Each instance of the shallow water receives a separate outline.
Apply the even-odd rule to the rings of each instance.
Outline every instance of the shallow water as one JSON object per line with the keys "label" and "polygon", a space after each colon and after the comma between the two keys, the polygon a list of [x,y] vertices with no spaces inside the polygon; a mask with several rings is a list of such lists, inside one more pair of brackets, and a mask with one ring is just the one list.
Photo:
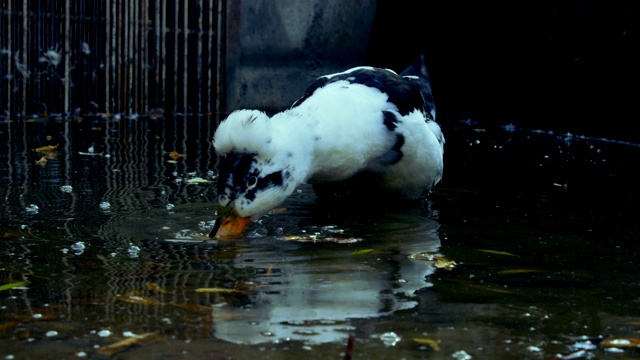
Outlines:
{"label": "shallow water", "polygon": [[[6,358],[107,358],[109,345],[147,333],[148,340],[114,350],[116,358],[283,358],[343,359],[350,333],[354,335],[353,357],[370,359],[475,358],[507,359],[592,358],[637,358],[640,353],[632,348],[606,348],[606,339],[634,340],[640,327],[640,277],[636,265],[638,222],[637,168],[640,150],[635,144],[470,122],[452,122],[444,127],[447,138],[444,180],[422,204],[403,209],[329,209],[316,206],[311,188],[304,186],[279,208],[252,225],[245,239],[229,242],[210,241],[206,236],[214,220],[215,159],[210,142],[214,131],[211,118],[163,118],[6,121],[0,124],[0,202],[0,290],[0,318],[0,356]],[[59,144],[49,152],[40,147]]]}

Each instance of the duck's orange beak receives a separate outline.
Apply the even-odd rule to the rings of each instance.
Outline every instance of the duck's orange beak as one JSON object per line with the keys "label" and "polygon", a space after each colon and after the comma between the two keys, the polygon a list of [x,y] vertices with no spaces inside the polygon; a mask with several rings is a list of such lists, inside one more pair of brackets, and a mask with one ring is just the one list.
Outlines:
{"label": "duck's orange beak", "polygon": [[219,216],[214,227],[208,237],[219,239],[231,239],[240,236],[249,223],[250,221],[250,217],[240,217],[234,209],[232,211],[221,214]]}

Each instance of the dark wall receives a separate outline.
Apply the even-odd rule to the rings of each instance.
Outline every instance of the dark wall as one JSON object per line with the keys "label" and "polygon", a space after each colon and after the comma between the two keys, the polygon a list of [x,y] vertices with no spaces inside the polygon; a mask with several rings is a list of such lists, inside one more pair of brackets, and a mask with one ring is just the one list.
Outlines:
{"label": "dark wall", "polygon": [[569,132],[594,136],[640,141],[640,136],[636,130],[640,58],[639,53],[640,2],[632,1],[464,1],[446,0],[435,1],[379,0],[367,59],[369,64],[402,70],[418,52],[425,54],[432,79],[439,120],[448,121],[470,118],[483,121],[517,124],[531,128]]}

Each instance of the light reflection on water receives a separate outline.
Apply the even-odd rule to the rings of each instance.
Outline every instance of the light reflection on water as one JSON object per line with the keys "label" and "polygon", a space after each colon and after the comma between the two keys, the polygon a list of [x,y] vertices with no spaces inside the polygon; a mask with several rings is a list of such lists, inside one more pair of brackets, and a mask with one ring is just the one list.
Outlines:
{"label": "light reflection on water", "polygon": [[[426,203],[411,209],[374,209],[362,211],[316,207],[310,187],[303,187],[278,209],[251,226],[246,239],[227,243],[207,239],[214,215],[215,158],[211,151],[212,121],[206,118],[164,118],[160,119],[7,122],[0,124],[0,285],[27,281],[15,289],[0,291],[0,356],[50,358],[82,352],[95,356],[96,348],[121,340],[127,332],[166,334],[163,340],[118,354],[123,358],[193,356],[203,358],[217,351],[239,359],[266,355],[319,358],[341,358],[349,332],[357,334],[354,356],[365,358],[448,358],[462,350],[478,358],[506,359],[580,355],[607,358],[634,357],[638,353],[628,349],[619,354],[596,347],[601,338],[634,337],[640,320],[636,310],[640,286],[635,259],[638,249],[637,145],[515,128],[493,128],[468,121],[446,127],[447,140],[445,178]],[[439,253],[459,264],[451,271],[435,269],[432,262],[408,258],[415,253]],[[439,352],[412,339],[436,339]],[[35,148],[60,144],[53,154],[35,152]],[[380,339],[387,337],[399,340],[391,346]],[[44,156],[48,159],[44,166],[35,163]]]}

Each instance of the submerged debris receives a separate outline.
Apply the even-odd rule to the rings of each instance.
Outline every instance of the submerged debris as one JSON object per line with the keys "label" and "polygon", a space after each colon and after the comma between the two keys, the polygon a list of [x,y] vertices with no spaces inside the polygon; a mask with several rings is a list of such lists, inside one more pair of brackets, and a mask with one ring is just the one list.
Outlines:
{"label": "submerged debris", "polygon": [[62,58],[61,54],[57,51],[53,49],[51,49],[47,51],[39,58],[39,62],[49,64],[55,67],[57,67],[60,63]]}
{"label": "submerged debris", "polygon": [[135,335],[124,339],[109,345],[99,348],[97,351],[99,354],[107,356],[112,356],[119,352],[121,352],[133,346],[141,346],[150,344],[157,341],[165,339],[166,335],[155,332],[152,332],[139,335]]}

